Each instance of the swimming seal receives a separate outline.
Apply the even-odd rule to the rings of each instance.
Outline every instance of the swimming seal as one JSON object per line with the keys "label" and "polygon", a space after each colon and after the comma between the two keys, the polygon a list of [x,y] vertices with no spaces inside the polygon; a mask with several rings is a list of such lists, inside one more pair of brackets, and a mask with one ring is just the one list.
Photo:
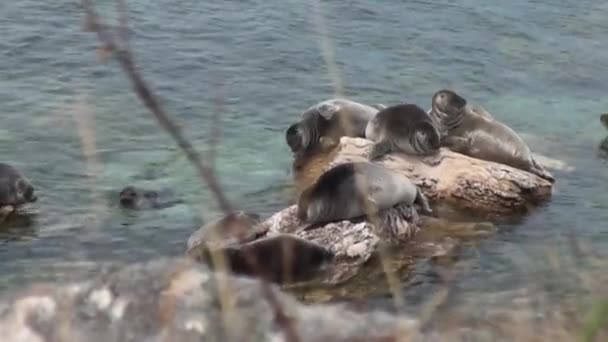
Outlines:
{"label": "swimming seal", "polygon": [[413,155],[426,156],[435,154],[439,151],[440,143],[440,137],[439,132],[431,118],[423,109],[416,105],[412,104],[400,104],[385,108],[379,111],[368,123],[365,134],[366,138],[375,142],[369,155],[369,160],[375,160],[380,158],[386,154],[392,152],[402,152],[409,155]]}
{"label": "swimming seal", "polygon": [[[605,113],[600,115],[600,121],[605,128],[608,129],[608,113]],[[599,146],[599,148],[605,151],[608,151],[608,137],[607,137],[603,139]]]}
{"label": "swimming seal", "polygon": [[607,130],[608,128],[608,113],[605,113],[600,115],[600,121]]}
{"label": "swimming seal", "polygon": [[258,226],[260,219],[259,215],[242,211],[238,211],[221,217],[206,224],[188,239],[187,255],[197,260],[204,261],[213,266],[212,253],[222,253],[230,270],[235,273],[266,278],[270,281],[280,283],[303,279],[311,275],[327,262],[333,258],[333,253],[322,246],[289,234],[278,234],[270,236],[266,236],[267,231]]}
{"label": "swimming seal", "polygon": [[180,200],[169,200],[164,198],[171,193],[167,191],[160,192],[155,190],[144,189],[130,185],[123,188],[119,193],[119,200],[120,206],[126,209],[135,210],[158,209],[163,209],[183,202]]}
{"label": "swimming seal", "polygon": [[298,199],[297,210],[297,215],[300,220],[312,224],[351,219],[371,214],[390,208],[400,203],[411,205],[415,203],[419,205],[422,213],[429,214],[433,213],[426,198],[418,188],[406,176],[374,163],[366,162],[352,162],[338,165],[323,173],[313,185],[303,191]]}
{"label": "swimming seal", "polygon": [[383,105],[379,105],[370,106],[347,99],[335,98],[323,101],[309,108],[301,114],[301,118],[299,122],[291,125],[286,131],[285,135],[286,141],[292,152],[297,156],[305,154],[320,146],[322,149],[334,147],[339,141],[340,137],[344,136],[355,137],[364,137],[367,124]]}
{"label": "swimming seal", "polygon": [[20,206],[37,201],[37,197],[35,194],[35,190],[29,179],[13,166],[5,163],[0,163],[0,223],[7,216]]}
{"label": "swimming seal", "polygon": [[453,91],[447,89],[443,89],[436,92],[432,98],[432,106],[429,114],[433,119],[441,132],[441,145],[447,147],[453,151],[475,158],[505,164],[534,174],[554,184],[555,180],[547,170],[534,159],[530,150],[521,137],[511,128],[495,119],[483,109],[473,108],[467,105],[467,101]]}

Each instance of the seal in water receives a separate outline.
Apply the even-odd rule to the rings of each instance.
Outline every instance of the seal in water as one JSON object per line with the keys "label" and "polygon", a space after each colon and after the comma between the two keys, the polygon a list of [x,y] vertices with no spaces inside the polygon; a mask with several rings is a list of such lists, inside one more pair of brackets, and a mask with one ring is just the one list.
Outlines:
{"label": "seal in water", "polygon": [[605,113],[600,115],[600,121],[607,130],[608,128],[608,113]]}
{"label": "seal in water", "polygon": [[368,121],[384,106],[379,104],[372,106],[367,105],[346,99],[335,98],[323,101],[309,108],[301,114],[301,120],[297,123],[291,125],[286,131],[286,141],[292,152],[297,156],[305,154],[310,151],[319,146],[323,149],[334,147],[342,136],[357,137],[365,137],[365,131]]}
{"label": "seal in water", "polygon": [[[600,121],[607,130],[608,128],[608,113],[605,113],[600,115]],[[603,151],[608,151],[608,137],[605,137],[600,144],[600,149],[605,150]]]}
{"label": "seal in water", "polygon": [[124,208],[134,210],[157,209],[161,209],[169,207],[183,202],[179,200],[166,200],[164,195],[168,195],[169,191],[162,192],[151,190],[141,188],[129,185],[122,189],[119,194],[119,204]]}
{"label": "seal in water", "polygon": [[321,175],[315,184],[303,191],[298,200],[298,218],[303,221],[312,224],[351,219],[371,214],[390,208],[400,203],[411,205],[415,203],[421,207],[421,212],[427,214],[433,213],[426,198],[414,183],[409,180],[406,176],[376,164],[368,162],[352,162],[338,165],[332,168]]}
{"label": "seal in water", "polygon": [[28,178],[11,165],[4,163],[0,163],[0,222],[2,221],[17,208],[23,205],[37,201],[37,197],[35,194],[35,190]]}
{"label": "seal in water", "polygon": [[409,155],[415,155],[426,156],[435,154],[439,151],[440,143],[440,136],[437,128],[429,115],[421,108],[413,104],[400,104],[385,108],[379,111],[368,123],[365,134],[366,138],[375,142],[369,155],[369,160],[376,160],[391,152],[402,152]]}
{"label": "seal in water", "polygon": [[267,229],[258,225],[260,217],[256,214],[238,211],[221,217],[206,224],[188,239],[187,255],[197,260],[205,262],[214,267],[212,253],[221,253],[225,258],[227,265],[233,273],[263,277],[273,282],[282,283],[304,279],[312,275],[333,258],[333,253],[322,246],[289,234],[279,234],[266,237]]}
{"label": "seal in water", "polygon": [[534,159],[529,148],[517,133],[509,127],[493,118],[489,113],[479,109],[473,109],[468,106],[466,100],[451,90],[443,89],[435,93],[432,98],[432,104],[430,115],[440,130],[441,136],[441,145],[447,147],[453,151],[467,155],[474,158],[505,164],[534,174],[554,184],[555,180],[547,170]]}

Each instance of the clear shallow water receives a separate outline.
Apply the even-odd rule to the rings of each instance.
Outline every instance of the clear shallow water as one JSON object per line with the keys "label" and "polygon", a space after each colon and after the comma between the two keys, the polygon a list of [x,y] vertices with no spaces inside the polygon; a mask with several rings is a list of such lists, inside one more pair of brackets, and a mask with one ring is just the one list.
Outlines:
{"label": "clear shallow water", "polygon": [[[461,298],[516,290],[524,283],[554,283],[550,291],[566,296],[575,294],[547,269],[546,247],[554,248],[560,254],[571,253],[566,234],[572,229],[599,252],[608,246],[607,159],[596,148],[607,132],[599,123],[599,114],[607,110],[608,51],[606,47],[608,5],[592,1],[531,1],[493,2],[474,0],[458,2],[323,1],[322,10],[333,48],[340,81],[348,97],[366,103],[414,102],[426,108],[434,91],[445,86],[453,88],[523,134],[534,151],[566,162],[576,169],[571,172],[553,171],[557,181],[553,200],[515,225],[502,225],[499,233],[463,250],[453,269],[466,265],[455,283]],[[40,195],[30,214],[3,225],[0,232],[0,288],[20,286],[24,281],[62,279],[91,271],[94,262],[138,261],[160,255],[182,255],[188,235],[215,212],[211,201],[187,161],[139,103],[116,63],[98,64],[95,58],[95,36],[80,31],[81,13],[76,1],[43,2],[23,1],[1,3],[0,74],[0,152],[3,160],[21,168],[35,183]],[[222,144],[218,151],[217,170],[230,198],[241,208],[267,215],[287,205],[290,159],[283,132],[303,109],[335,94],[323,56],[311,1],[223,1],[212,4],[195,1],[129,1],[132,45],[144,74],[200,150],[205,147],[216,96],[224,94],[225,110],[222,114]],[[118,190],[126,184],[170,188],[187,203],[163,210],[128,214],[112,202]],[[74,117],[82,119],[85,112],[93,113],[98,172],[89,171]],[[407,289],[407,299],[413,304],[435,293],[438,272],[431,266],[418,269]]]}

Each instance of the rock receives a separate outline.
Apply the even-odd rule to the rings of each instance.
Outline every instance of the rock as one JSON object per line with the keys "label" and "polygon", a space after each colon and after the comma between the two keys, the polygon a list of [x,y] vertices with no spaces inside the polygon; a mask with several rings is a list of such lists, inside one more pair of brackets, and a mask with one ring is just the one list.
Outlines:
{"label": "rock", "polygon": [[345,220],[331,223],[317,227],[312,227],[297,219],[297,206],[293,205],[273,215],[260,225],[268,230],[268,235],[287,233],[296,235],[301,238],[323,246],[333,253],[334,257],[332,265],[324,270],[314,281],[333,285],[345,282],[357,274],[362,265],[378,252],[381,243],[388,245],[396,245],[410,240],[419,229],[420,219],[414,207],[403,205],[398,205],[388,210],[382,211],[378,221],[387,222],[399,222],[389,227],[383,225],[377,229],[369,222],[365,220]]}
{"label": "rock", "polygon": [[[415,209],[406,205],[399,205],[383,212],[379,218],[381,222],[395,222],[389,226],[382,225],[378,231],[368,222],[361,219],[352,221],[346,220],[319,226],[310,226],[297,218],[297,205],[292,205],[256,225],[240,225],[238,229],[224,229],[220,240],[215,240],[206,232],[210,227],[217,231],[215,223],[207,225],[190,236],[186,253],[190,258],[212,264],[212,253],[221,253],[227,260],[231,270],[241,274],[254,275],[255,271],[242,260],[250,256],[260,261],[261,268],[267,279],[275,282],[293,285],[313,282],[317,284],[332,285],[344,282],[356,275],[361,266],[377,252],[381,242],[391,245],[409,241],[419,229],[420,219]],[[283,253],[283,243],[292,243],[289,249],[294,255]]]}
{"label": "rock", "polygon": [[[377,162],[393,170],[401,172],[414,182],[432,202],[448,204],[457,208],[487,213],[508,214],[527,211],[531,206],[537,205],[551,197],[552,191],[551,183],[533,174],[501,164],[473,158],[442,148],[440,154],[441,163],[433,166],[423,163],[419,157],[393,153]],[[313,156],[305,161],[296,161],[300,168],[295,170],[296,196],[304,189],[312,184],[322,172],[336,165],[347,162],[365,161],[373,142],[360,138],[343,137],[335,149],[323,155]]]}
{"label": "rock", "polygon": [[[212,273],[204,266],[185,259],[173,259],[167,258],[105,270],[92,279],[75,283],[34,285],[9,297],[5,295],[0,301],[0,334],[5,342],[85,341],[89,342],[158,341],[288,341],[284,327],[260,282],[249,278],[228,276],[222,273]],[[399,337],[408,340],[420,340],[418,323],[413,319],[377,311],[364,313],[348,310],[344,304],[306,306],[278,290],[276,286],[270,285],[270,291],[300,341],[396,341]]]}

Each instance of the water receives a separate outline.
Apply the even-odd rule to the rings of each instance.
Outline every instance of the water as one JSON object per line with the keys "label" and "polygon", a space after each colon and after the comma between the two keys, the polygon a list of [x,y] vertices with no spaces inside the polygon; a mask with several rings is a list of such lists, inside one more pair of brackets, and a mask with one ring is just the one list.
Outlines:
{"label": "water", "polygon": [[[453,88],[524,135],[534,151],[566,162],[576,168],[571,172],[553,170],[557,183],[552,201],[517,224],[502,225],[499,233],[463,250],[452,269],[460,272],[455,284],[456,302],[483,294],[503,305],[498,294],[517,290],[524,284],[552,284],[551,291],[562,296],[574,295],[548,267],[547,248],[554,248],[560,256],[572,254],[566,235],[572,230],[596,250],[608,248],[607,160],[596,148],[607,132],[599,124],[599,114],[607,110],[608,51],[606,47],[608,4],[591,1],[460,1],[342,1],[322,2],[321,11],[344,95],[360,102],[389,104],[407,100],[427,108],[433,91],[446,87]],[[188,234],[218,212],[189,164],[132,93],[116,62],[97,63],[95,35],[81,31],[82,16],[77,1],[43,1],[2,2],[0,25],[0,101],[1,105],[0,150],[2,161],[14,164],[34,180],[40,199],[30,210],[30,214],[4,224],[0,233],[0,289],[21,286],[25,281],[63,279],[92,271],[95,263],[143,260],[162,255],[183,255]],[[306,107],[334,95],[335,82],[325,63],[313,1],[147,1],[128,1],[132,46],[143,73],[199,149],[205,149],[217,98],[223,97],[221,145],[217,153],[218,174],[229,196],[239,207],[268,215],[285,206],[288,200],[290,153],[284,141],[284,130]],[[115,206],[116,191],[130,183],[158,188],[171,188],[186,204],[158,211],[127,213]],[[405,292],[412,305],[436,292],[438,266],[419,267]],[[77,124],[85,122],[90,114],[94,134],[87,134],[85,144],[95,143],[97,164],[88,162]],[[112,14],[112,1],[102,2],[103,13]],[[572,270],[579,266],[564,264]]]}

